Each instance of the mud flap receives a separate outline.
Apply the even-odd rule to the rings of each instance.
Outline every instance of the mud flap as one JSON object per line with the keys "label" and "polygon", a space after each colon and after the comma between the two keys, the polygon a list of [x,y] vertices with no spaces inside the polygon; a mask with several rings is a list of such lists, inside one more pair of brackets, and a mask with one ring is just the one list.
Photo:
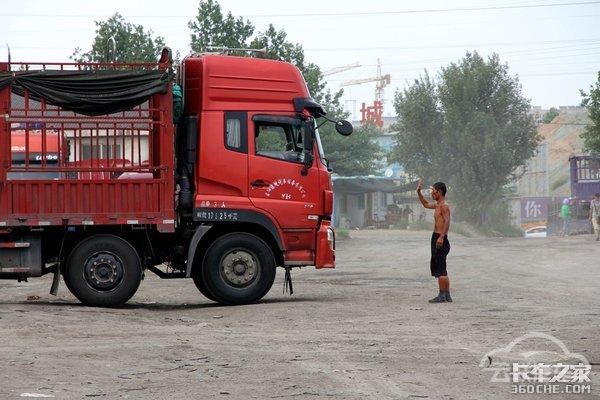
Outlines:
{"label": "mud flap", "polygon": [[293,287],[291,275],[291,266],[285,266],[285,271],[284,284],[283,293],[287,293],[289,287],[289,291],[290,295],[293,295]]}
{"label": "mud flap", "polygon": [[60,266],[58,263],[56,266],[56,270],[54,271],[54,275],[51,287],[50,292],[51,295],[55,296],[57,295],[60,279]]}

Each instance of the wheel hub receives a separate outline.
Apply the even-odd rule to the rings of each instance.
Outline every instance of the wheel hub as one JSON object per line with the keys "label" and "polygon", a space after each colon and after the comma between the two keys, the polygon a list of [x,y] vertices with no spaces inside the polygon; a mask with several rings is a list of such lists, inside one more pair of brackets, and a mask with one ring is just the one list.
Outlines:
{"label": "wheel hub", "polygon": [[258,263],[253,255],[244,251],[234,251],[225,256],[222,262],[222,274],[225,280],[231,285],[238,287],[248,286],[256,277],[258,268]]}
{"label": "wheel hub", "polygon": [[109,290],[117,286],[123,276],[123,266],[119,258],[112,254],[104,253],[96,254],[89,258],[85,267],[85,276],[88,283],[93,287],[100,290]]}

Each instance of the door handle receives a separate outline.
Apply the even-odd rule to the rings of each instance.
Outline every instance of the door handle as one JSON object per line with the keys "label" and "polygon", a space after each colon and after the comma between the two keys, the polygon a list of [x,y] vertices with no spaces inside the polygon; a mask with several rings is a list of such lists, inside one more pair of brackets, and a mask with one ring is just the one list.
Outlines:
{"label": "door handle", "polygon": [[253,186],[258,187],[267,187],[271,184],[263,180],[259,179],[254,181],[253,180],[250,184]]}

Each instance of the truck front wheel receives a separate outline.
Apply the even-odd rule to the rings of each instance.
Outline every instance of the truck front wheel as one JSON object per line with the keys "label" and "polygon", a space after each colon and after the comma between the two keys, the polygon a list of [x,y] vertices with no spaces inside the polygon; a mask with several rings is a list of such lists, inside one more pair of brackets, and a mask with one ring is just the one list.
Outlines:
{"label": "truck front wheel", "polygon": [[208,298],[208,299],[213,301],[217,301],[215,297],[209,292],[204,282],[204,281],[201,270],[195,271],[192,277],[196,287],[201,293],[203,295]]}
{"label": "truck front wheel", "polygon": [[205,255],[202,267],[202,276],[205,286],[217,302],[230,305],[248,304],[258,301],[268,293],[275,279],[276,268],[274,255],[270,247],[262,240],[254,235],[246,233],[233,233],[225,235],[218,239],[210,246]]}
{"label": "truck front wheel", "polygon": [[102,307],[111,307],[118,306],[128,301],[136,293],[142,278],[142,269],[140,259],[134,247],[127,241],[117,236],[101,234],[86,239],[77,245],[72,252],[67,262],[67,268],[65,274],[65,280],[69,289],[76,298],[86,305]]}

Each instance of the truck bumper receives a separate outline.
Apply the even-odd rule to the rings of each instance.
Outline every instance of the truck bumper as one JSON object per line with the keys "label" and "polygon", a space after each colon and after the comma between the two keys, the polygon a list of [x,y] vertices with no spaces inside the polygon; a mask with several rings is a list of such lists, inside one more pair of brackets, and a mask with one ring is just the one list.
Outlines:
{"label": "truck bumper", "polygon": [[323,220],[317,233],[316,250],[315,265],[317,269],[322,268],[335,268],[335,233],[330,221]]}

